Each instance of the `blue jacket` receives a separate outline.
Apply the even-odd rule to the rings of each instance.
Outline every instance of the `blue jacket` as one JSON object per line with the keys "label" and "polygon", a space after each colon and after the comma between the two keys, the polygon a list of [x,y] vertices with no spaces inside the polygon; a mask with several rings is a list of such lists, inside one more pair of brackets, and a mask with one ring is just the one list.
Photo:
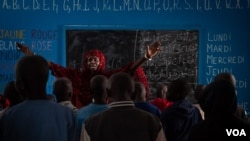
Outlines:
{"label": "blue jacket", "polygon": [[188,139],[189,133],[192,127],[200,121],[202,120],[199,110],[188,101],[186,100],[181,100],[173,103],[173,105],[164,110],[161,114],[160,120],[161,120],[166,137],[168,141],[185,141]]}

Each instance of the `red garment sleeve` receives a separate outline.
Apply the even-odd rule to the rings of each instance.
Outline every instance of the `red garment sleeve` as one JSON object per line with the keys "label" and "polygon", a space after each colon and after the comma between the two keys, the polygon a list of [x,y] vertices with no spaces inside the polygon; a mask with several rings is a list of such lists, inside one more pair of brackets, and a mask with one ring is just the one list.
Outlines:
{"label": "red garment sleeve", "polygon": [[147,76],[145,74],[144,70],[141,66],[139,67],[138,67],[134,74],[134,76],[133,76],[135,81],[137,81],[143,83],[145,87],[147,94],[146,92],[146,96],[147,100],[150,96],[150,93],[148,81]]}
{"label": "red garment sleeve", "polygon": [[80,73],[80,70],[68,68],[62,66],[54,63],[52,61],[51,63],[51,67],[52,75],[54,75],[56,77],[66,77],[71,80],[72,80],[78,77]]}
{"label": "red garment sleeve", "polygon": [[74,69],[66,68],[54,63],[51,63],[51,67],[52,75],[54,75],[56,77],[66,77],[72,81],[73,90],[73,94],[71,100],[72,104],[76,106],[78,108],[80,108],[92,102],[92,98],[90,94],[89,85],[90,80],[91,76],[77,69]]}

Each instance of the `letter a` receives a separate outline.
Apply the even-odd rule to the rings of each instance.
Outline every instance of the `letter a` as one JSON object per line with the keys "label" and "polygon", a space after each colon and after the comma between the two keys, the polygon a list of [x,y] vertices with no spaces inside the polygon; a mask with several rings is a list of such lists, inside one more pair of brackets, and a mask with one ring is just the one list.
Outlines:
{"label": "letter a", "polygon": [[241,129],[240,135],[238,136],[246,136],[246,134],[244,130],[245,129]]}

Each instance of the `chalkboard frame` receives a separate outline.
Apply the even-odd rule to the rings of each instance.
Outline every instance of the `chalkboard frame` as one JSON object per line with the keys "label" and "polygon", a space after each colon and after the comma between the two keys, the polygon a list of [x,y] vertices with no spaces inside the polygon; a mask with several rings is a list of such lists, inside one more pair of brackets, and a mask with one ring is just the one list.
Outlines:
{"label": "chalkboard frame", "polygon": [[205,67],[203,63],[199,61],[199,58],[204,55],[203,54],[200,47],[204,46],[201,44],[203,43],[202,38],[204,30],[199,26],[195,25],[168,25],[158,26],[160,25],[154,26],[150,26],[132,25],[64,25],[62,29],[62,45],[63,47],[61,57],[62,62],[61,62],[65,67],[67,64],[67,57],[66,53],[67,47],[66,41],[67,37],[66,32],[69,30],[84,30],[82,31],[91,30],[196,30],[198,33],[198,43],[197,58],[197,62],[196,81],[195,79],[196,82],[191,84],[193,89],[196,85],[199,84],[200,80],[199,75],[201,71],[202,73],[202,68],[204,68]]}

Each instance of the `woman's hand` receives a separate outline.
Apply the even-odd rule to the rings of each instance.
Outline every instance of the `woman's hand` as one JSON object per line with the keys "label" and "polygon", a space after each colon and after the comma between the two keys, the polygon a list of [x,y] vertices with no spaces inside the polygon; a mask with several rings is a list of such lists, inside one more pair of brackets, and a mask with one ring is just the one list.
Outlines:
{"label": "woman's hand", "polygon": [[18,47],[20,51],[26,55],[34,55],[34,53],[30,50],[28,46],[25,46],[20,43],[16,43],[17,48]]}
{"label": "woman's hand", "polygon": [[161,45],[160,41],[157,41],[152,44],[150,45],[147,45],[147,48],[145,56],[146,58],[151,59],[160,51],[160,47]]}

